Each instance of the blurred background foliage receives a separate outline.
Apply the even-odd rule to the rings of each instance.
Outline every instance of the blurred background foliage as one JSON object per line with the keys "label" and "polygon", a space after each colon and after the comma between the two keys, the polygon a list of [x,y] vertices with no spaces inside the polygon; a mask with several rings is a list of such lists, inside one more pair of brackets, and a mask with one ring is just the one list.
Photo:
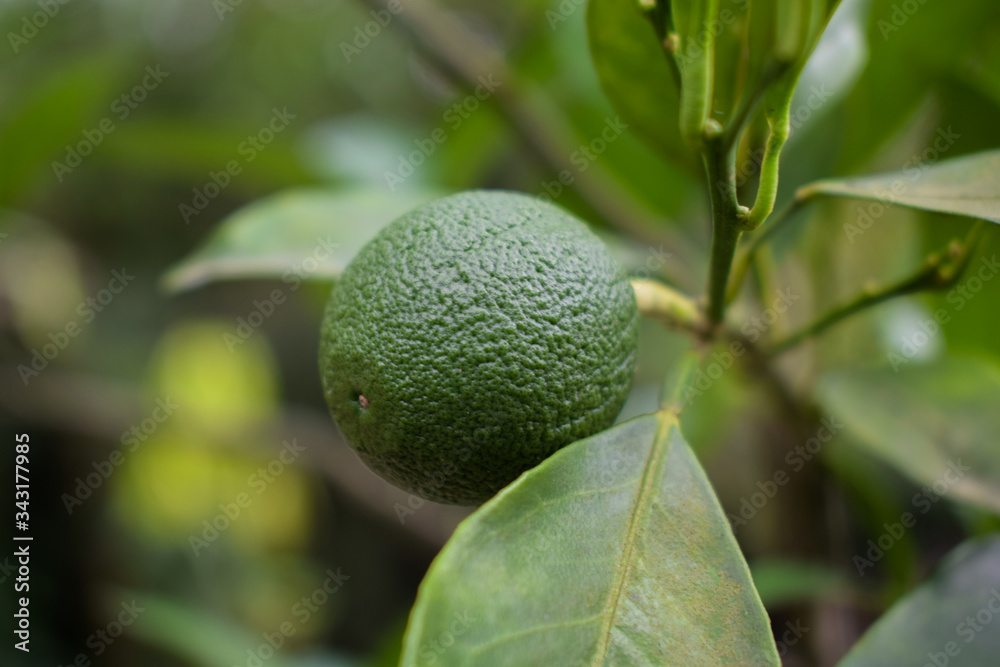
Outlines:
{"label": "blurred background foliage", "polygon": [[[81,656],[97,665],[246,665],[264,657],[284,622],[294,629],[268,665],[394,665],[407,612],[430,560],[468,510],[423,503],[390,487],[364,469],[340,440],[323,406],[315,359],[319,316],[329,284],[286,280],[221,281],[170,297],[160,278],[240,206],[295,185],[348,195],[375,192],[388,206],[430,193],[482,187],[552,194],[559,176],[490,98],[456,122],[452,109],[470,95],[404,31],[406,12],[459,21],[483,48],[501,53],[520,94],[566,161],[617,117],[602,92],[589,57],[583,0],[403,1],[403,14],[381,28],[364,2],[301,0],[88,0],[7,1],[0,8],[0,321],[3,362],[0,413],[9,433],[27,431],[32,441],[33,640],[30,657],[12,651],[3,664],[71,664]],[[802,82],[781,174],[781,197],[820,177],[899,169],[925,152],[942,130],[957,137],[940,156],[950,158],[1000,145],[1000,5],[987,0],[923,4],[900,25],[893,24],[894,0],[846,0]],[[786,664],[829,664],[846,651],[875,616],[964,538],[999,528],[995,514],[941,502],[861,580],[849,560],[904,510],[918,486],[841,435],[738,535],[776,627],[803,618],[814,631],[784,652]],[[702,288],[709,228],[704,178],[684,151],[664,152],[630,129],[608,142],[557,200],[596,226],[635,272],[652,272],[698,294]],[[768,286],[791,286],[801,300],[770,333],[784,332],[874,279],[896,277],[969,227],[965,221],[892,207],[853,243],[844,232],[864,204],[831,200],[812,207],[775,248]],[[802,437],[742,373],[728,373],[691,407],[685,431],[701,455],[726,510],[733,512]],[[848,363],[880,365],[938,307],[950,307],[944,294],[910,298],[879,308],[781,360],[798,387],[810,387],[823,369]],[[952,353],[997,359],[1000,281],[987,283],[918,354],[917,364]],[[622,418],[652,409],[661,377],[686,343],[655,324],[644,323],[636,387]],[[385,176],[439,127],[446,136],[398,190],[390,191]],[[624,237],[583,178],[607,185],[602,195],[642,220],[642,240]],[[134,598],[145,611],[109,646],[93,639]],[[293,118],[261,149],[247,147],[279,110]],[[757,315],[771,304],[748,291],[733,319]],[[2,615],[13,608],[9,564],[3,561]],[[209,185],[234,160],[241,167],[224,188]],[[742,148],[749,193],[753,188],[752,140]],[[134,276],[117,295],[111,290],[115,271]],[[328,221],[334,230],[369,224],[346,218]],[[93,146],[75,167],[72,151],[83,142]],[[993,233],[981,249],[988,257],[1000,249]],[[177,403],[164,420],[161,401]]]}

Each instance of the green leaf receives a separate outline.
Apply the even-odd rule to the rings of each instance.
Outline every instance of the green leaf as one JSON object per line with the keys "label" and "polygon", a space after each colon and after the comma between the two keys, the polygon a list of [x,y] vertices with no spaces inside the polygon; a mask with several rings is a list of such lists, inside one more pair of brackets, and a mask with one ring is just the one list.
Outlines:
{"label": "green leaf", "polygon": [[[149,174],[153,178],[203,185],[210,173],[220,171],[220,166],[235,160],[240,164],[240,172],[232,178],[232,189],[255,193],[309,182],[312,177],[303,167],[303,153],[290,131],[277,134],[266,150],[255,152],[251,161],[240,150],[240,145],[246,150],[245,138],[262,127],[243,123],[235,128],[232,120],[220,123],[185,117],[151,116],[131,118],[117,130],[100,157],[109,163],[132,172]],[[192,224],[207,225],[211,208],[191,217]],[[314,149],[317,142],[313,139],[307,145]],[[265,123],[268,117],[262,116],[260,122]],[[188,205],[192,196],[188,190]]]}
{"label": "green leaf", "polygon": [[875,623],[840,663],[838,667],[896,667],[900,665],[951,665],[955,667],[984,667],[996,665],[1000,650],[1000,635],[995,626],[1000,615],[1000,538],[993,537],[964,543],[949,554],[934,575],[926,582],[897,603]]}
{"label": "green leaf", "polygon": [[426,192],[403,191],[393,194],[382,191],[339,192],[316,188],[288,190],[257,201],[235,212],[217,227],[203,246],[169,270],[162,280],[166,290],[175,291],[190,289],[215,280],[262,278],[317,280],[332,280],[343,270],[360,248],[384,226],[407,211],[432,199],[436,195]]}
{"label": "green leaf", "polygon": [[[1000,429],[1000,367],[984,359],[948,358],[941,362],[924,366],[901,366],[896,374],[891,368],[871,370],[839,370],[824,375],[818,387],[818,396],[828,412],[843,423],[858,444],[905,473],[918,483],[937,487],[935,492],[1000,511],[1000,448],[996,447]],[[928,503],[915,498],[913,508],[926,512]]]}
{"label": "green leaf", "polygon": [[[993,150],[944,161],[928,166],[915,165],[900,171],[859,178],[822,180],[799,189],[799,198],[820,194],[886,202],[917,209],[978,218],[1000,224],[1000,150]],[[946,134],[940,135],[947,140]]]}
{"label": "green leaf", "polygon": [[755,586],[765,607],[778,606],[789,603],[819,599],[835,594],[850,591],[846,579],[841,573],[819,564],[780,560],[761,560],[753,563],[751,570]]}
{"label": "green leaf", "polygon": [[629,125],[654,145],[660,152],[673,161],[694,165],[693,154],[684,143],[679,132],[679,90],[666,53],[649,21],[641,14],[637,0],[590,0],[587,13],[587,25],[591,55],[602,88],[614,107]]}
{"label": "green leaf", "polygon": [[[121,124],[110,109],[122,83],[122,69],[108,53],[100,53],[51,70],[30,89],[16,95],[8,95],[6,105],[9,110],[0,123],[0,205],[16,205],[25,195],[27,190],[39,180],[53,187],[61,180],[71,178],[73,174],[62,171],[56,172],[52,164],[57,161],[67,170],[74,163],[66,158],[68,149],[83,143],[96,153],[103,149],[83,133],[101,137],[101,144],[106,134],[98,128],[101,122],[112,122],[115,127]],[[85,162],[90,152],[84,152],[81,161]]]}
{"label": "green leaf", "polygon": [[[205,667],[233,664],[244,664],[248,658],[248,651],[256,653],[262,644],[270,648],[261,636],[242,627],[226,621],[186,602],[149,594],[134,595],[137,606],[141,610],[129,632],[138,639],[156,647],[171,655],[184,658],[188,663]],[[280,652],[272,651],[268,664],[277,667],[290,667],[289,663]],[[124,599],[133,599],[132,595]]]}
{"label": "green leaf", "polygon": [[703,665],[779,665],[769,623],[729,525],[698,462],[682,436],[675,415],[663,412],[640,417],[568,446],[522,476],[464,521],[434,562],[419,591],[404,641],[403,665],[441,665]]}

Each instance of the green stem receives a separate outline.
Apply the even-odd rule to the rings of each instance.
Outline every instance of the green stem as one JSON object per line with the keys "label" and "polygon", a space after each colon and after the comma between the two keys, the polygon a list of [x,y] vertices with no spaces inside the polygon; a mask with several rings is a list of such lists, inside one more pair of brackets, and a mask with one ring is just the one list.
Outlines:
{"label": "green stem", "polygon": [[742,95],[738,107],[734,113],[731,121],[727,124],[724,137],[728,145],[736,144],[739,140],[745,126],[763,98],[767,88],[777,77],[781,70],[775,66],[765,72],[755,91],[749,94]]}
{"label": "green stem", "polygon": [[795,346],[809,338],[818,335],[839,322],[863,310],[895,297],[915,292],[929,287],[929,280],[937,272],[937,267],[930,267],[925,271],[921,271],[907,279],[882,290],[864,291],[853,299],[822,316],[803,329],[789,336],[771,347],[770,354],[779,354]]}
{"label": "green stem", "polygon": [[746,209],[739,206],[736,192],[734,147],[728,147],[721,136],[707,141],[703,155],[710,191],[713,222],[713,229],[707,305],[706,310],[710,325],[715,325],[723,321],[726,302],[726,293],[728,281]]}
{"label": "green stem", "polygon": [[898,282],[881,289],[871,289],[865,290],[854,298],[830,311],[802,329],[771,346],[769,352],[773,355],[779,354],[824,331],[854,314],[893,298],[925,290],[947,289],[956,283],[968,265],[973,249],[977,242],[983,227],[982,221],[978,221],[973,227],[964,243],[956,241],[949,246],[946,256],[936,255],[932,256],[912,275]]}
{"label": "green stem", "polygon": [[700,338],[704,336],[707,330],[704,316],[693,299],[660,282],[643,279],[634,279],[631,283],[634,291],[639,312],[643,316],[659,320],[671,328],[693,334]]}
{"label": "green stem", "polygon": [[780,153],[790,133],[790,96],[787,103],[782,103],[776,111],[775,115],[767,117],[770,129],[762,161],[758,189],[754,204],[747,217],[744,224],[744,230],[753,230],[760,226],[772,212],[777,198],[779,171]]}
{"label": "green stem", "polygon": [[[700,149],[705,139],[706,126],[710,119],[714,87],[715,33],[710,27],[710,23],[718,13],[719,0],[695,0],[690,16],[686,32],[681,35],[680,49],[675,55],[682,78],[679,125],[682,136],[692,146]],[[699,45],[698,40],[705,41]]]}
{"label": "green stem", "polygon": [[682,84],[682,78],[675,55],[677,48],[677,36],[675,32],[668,2],[653,0],[638,0],[639,9],[650,22],[658,40],[661,44],[672,76],[676,85],[680,88]]}
{"label": "green stem", "polygon": [[776,214],[770,218],[765,228],[752,236],[752,241],[740,254],[735,263],[735,269],[727,291],[727,303],[732,302],[738,294],[756,254],[762,246],[784,228],[804,206],[812,195],[801,197],[797,193],[795,198]]}

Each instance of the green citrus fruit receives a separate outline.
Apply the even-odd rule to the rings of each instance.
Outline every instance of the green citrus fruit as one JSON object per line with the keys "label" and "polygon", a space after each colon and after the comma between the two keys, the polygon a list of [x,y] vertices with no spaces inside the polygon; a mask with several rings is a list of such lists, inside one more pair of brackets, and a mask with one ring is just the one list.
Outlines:
{"label": "green citrus fruit", "polygon": [[407,213],[385,228],[359,252],[338,280],[328,302],[321,333],[320,366],[326,400],[345,437],[369,467],[395,485],[428,499],[457,504],[478,504],[563,446],[611,426],[629,392],[636,353],[638,318],[634,295],[626,274],[597,237],[583,223],[549,203],[514,193],[475,191],[440,199]]}

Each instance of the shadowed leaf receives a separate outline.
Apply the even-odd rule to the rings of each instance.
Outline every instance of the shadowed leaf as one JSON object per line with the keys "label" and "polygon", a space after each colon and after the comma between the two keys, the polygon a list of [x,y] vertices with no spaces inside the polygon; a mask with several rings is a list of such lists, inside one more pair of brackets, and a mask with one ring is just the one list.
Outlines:
{"label": "shadowed leaf", "polygon": [[896,667],[900,665],[950,665],[954,667],[985,667],[995,665],[1000,654],[1000,634],[993,625],[1000,621],[1000,547],[1000,537],[965,542],[949,554],[934,575],[926,582],[897,603],[875,623],[840,663],[838,667]]}
{"label": "shadowed leaf", "polygon": [[[1000,430],[1000,367],[985,359],[949,359],[932,365],[920,366],[902,366],[897,374],[890,368],[879,370],[839,370],[826,374],[818,387],[819,398],[829,412],[842,421],[859,444],[908,475],[920,484],[937,485],[936,491],[1000,511],[1000,449],[996,445]],[[919,511],[924,505],[916,501],[913,506]]]}

